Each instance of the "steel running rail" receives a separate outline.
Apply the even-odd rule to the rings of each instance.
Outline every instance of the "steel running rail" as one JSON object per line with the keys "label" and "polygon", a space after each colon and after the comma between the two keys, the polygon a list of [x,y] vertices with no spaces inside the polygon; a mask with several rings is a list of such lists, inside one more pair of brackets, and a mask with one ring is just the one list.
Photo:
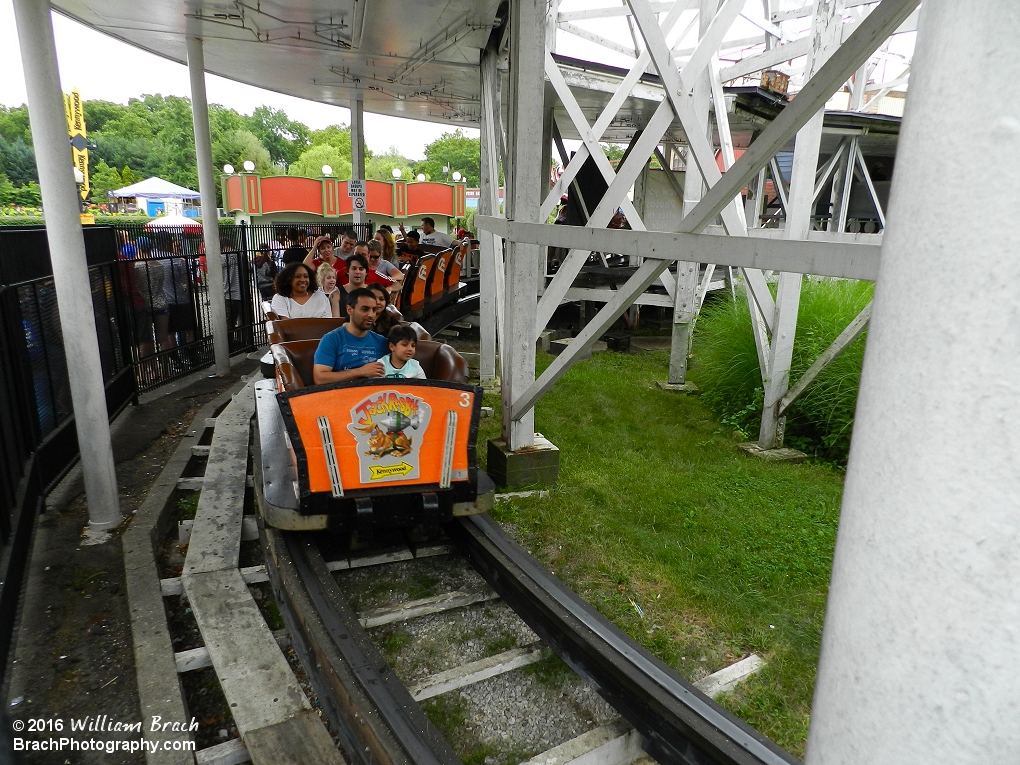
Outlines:
{"label": "steel running rail", "polygon": [[510,538],[487,514],[455,519],[446,530],[491,586],[573,670],[590,682],[600,695],[643,735],[645,751],[663,765],[800,765],[796,758],[711,700],[632,640],[581,599]]}
{"label": "steel running rail", "polygon": [[359,623],[357,615],[347,603],[310,535],[264,527],[260,531],[272,588],[292,640],[323,709],[341,741],[341,746],[350,762],[362,765],[460,765],[460,760],[393,673],[389,665]]}

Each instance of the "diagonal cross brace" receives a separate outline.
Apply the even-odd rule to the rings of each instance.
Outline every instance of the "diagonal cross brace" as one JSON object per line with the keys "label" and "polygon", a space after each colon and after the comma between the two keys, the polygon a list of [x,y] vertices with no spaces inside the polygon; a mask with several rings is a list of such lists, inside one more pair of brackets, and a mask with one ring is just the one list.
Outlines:
{"label": "diagonal cross brace", "polygon": [[[717,180],[691,213],[681,220],[681,233],[698,233],[729,205],[740,190],[825,103],[828,99],[893,31],[913,12],[919,0],[884,0],[856,29],[807,83],[797,96],[765,130],[725,175],[721,175],[713,162]],[[558,358],[511,406],[510,419],[519,420],[598,336],[602,334],[657,277],[664,267],[663,261],[647,260],[599,312],[594,319]],[[632,10],[638,0],[629,0]]]}

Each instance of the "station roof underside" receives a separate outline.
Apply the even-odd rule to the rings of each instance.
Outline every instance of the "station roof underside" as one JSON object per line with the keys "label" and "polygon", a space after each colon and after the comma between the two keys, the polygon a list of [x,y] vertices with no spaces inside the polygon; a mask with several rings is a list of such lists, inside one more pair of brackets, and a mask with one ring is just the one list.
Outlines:
{"label": "station roof underside", "polygon": [[[186,63],[186,36],[203,37],[206,70],[229,79],[305,99],[347,107],[354,89],[361,90],[366,112],[471,127],[479,126],[480,102],[479,51],[505,22],[506,3],[497,0],[283,0],[198,3],[188,0],[54,0],[54,9],[92,28],[163,57]],[[628,71],[595,62],[554,55],[588,123],[594,123]],[[848,132],[858,133],[862,151],[868,155],[893,156],[899,129],[899,118],[868,114],[829,112],[825,125],[836,129],[822,138],[821,154],[831,153]],[[736,98],[728,112],[734,148],[744,148],[782,109],[785,98],[755,86],[724,89]],[[664,95],[658,76],[650,72],[641,77],[601,140],[625,144],[647,123]],[[546,85],[546,103],[554,105],[557,125],[564,140],[580,138],[550,84]],[[675,120],[666,136],[680,145],[687,143],[682,127]]]}

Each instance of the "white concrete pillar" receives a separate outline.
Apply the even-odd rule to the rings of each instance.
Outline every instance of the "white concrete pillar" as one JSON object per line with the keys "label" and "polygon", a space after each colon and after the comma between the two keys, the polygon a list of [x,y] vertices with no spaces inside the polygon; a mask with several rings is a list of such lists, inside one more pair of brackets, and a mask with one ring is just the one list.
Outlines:
{"label": "white concrete pillar", "polygon": [[217,207],[216,171],[213,166],[208,108],[205,84],[204,53],[202,38],[188,37],[186,41],[192,100],[193,124],[203,224],[203,238],[205,246],[207,266],[207,290],[212,324],[215,368],[216,374],[222,376],[228,374],[230,369],[229,337],[226,314]]}
{"label": "white concrete pillar", "polygon": [[[478,215],[499,216],[499,164],[497,131],[501,129],[498,123],[499,110],[497,89],[499,78],[497,68],[498,51],[496,45],[490,45],[481,52],[480,69],[481,108],[480,113],[480,189]],[[501,258],[497,258],[497,247],[501,250],[502,244],[489,231],[479,230],[480,326],[480,383],[490,386],[496,378],[497,340],[500,334],[498,323],[502,314],[501,293],[496,287],[502,265]]]}
{"label": "white concrete pillar", "polygon": [[[1016,762],[1020,751],[1020,684],[1017,679],[1020,633],[1020,327],[1016,285],[1020,282],[1020,246],[1015,227],[1015,191],[1020,160],[1020,103],[1010,95],[1020,76],[1020,57],[1011,54],[1020,39],[1020,16],[1015,0],[961,0],[922,4],[865,358],[835,553],[807,751],[808,765],[983,765]],[[952,179],[953,212],[946,218],[946,180]],[[975,260],[996,267],[993,279]]]}
{"label": "white concrete pillar", "polygon": [[79,197],[74,177],[49,4],[35,0],[15,0],[14,8],[25,78],[30,121],[46,222],[47,235],[81,459],[91,530],[103,531],[119,525],[123,518],[120,510],[103,376],[83,237],[79,215]]}
{"label": "white concrete pillar", "polygon": [[[533,223],[539,222],[540,194],[547,172],[542,166],[543,121],[534,116],[543,113],[545,80],[544,68],[546,0],[510,0],[511,40],[510,60],[509,151],[510,164],[507,182],[506,217],[511,220]],[[540,274],[539,264],[541,248],[537,245],[509,242],[506,269],[506,325],[507,341],[502,348],[505,365],[502,370],[503,436],[511,451],[534,445],[534,410],[530,409],[517,420],[511,420],[509,412],[514,399],[521,396],[535,381],[535,322]]]}
{"label": "white concrete pillar", "polygon": [[[356,89],[352,92],[350,105],[351,115],[352,179],[357,180],[365,180],[365,167],[363,97],[360,90]],[[354,210],[353,215],[353,223],[358,224],[364,224],[367,220],[367,216],[364,210]],[[407,182],[412,179],[403,179]]]}

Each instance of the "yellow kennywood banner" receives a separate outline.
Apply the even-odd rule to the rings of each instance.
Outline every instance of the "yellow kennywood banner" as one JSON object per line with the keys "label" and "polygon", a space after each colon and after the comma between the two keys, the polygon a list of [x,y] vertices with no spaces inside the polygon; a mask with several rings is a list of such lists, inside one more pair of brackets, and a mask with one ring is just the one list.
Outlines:
{"label": "yellow kennywood banner", "polygon": [[64,94],[65,115],[67,120],[74,164],[82,173],[84,180],[80,190],[81,199],[86,199],[90,190],[88,154],[86,135],[87,137],[82,101],[78,91],[75,87],[70,94]]}

